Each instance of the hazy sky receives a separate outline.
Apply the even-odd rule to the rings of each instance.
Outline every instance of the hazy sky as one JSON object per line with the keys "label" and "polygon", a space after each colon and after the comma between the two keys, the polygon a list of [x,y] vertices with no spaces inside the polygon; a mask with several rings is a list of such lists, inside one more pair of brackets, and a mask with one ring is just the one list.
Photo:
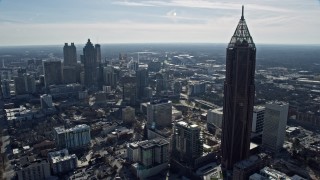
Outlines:
{"label": "hazy sky", "polygon": [[152,43],[161,42],[194,42],[217,43],[228,43],[241,16],[241,5],[245,4],[245,17],[255,43],[260,44],[264,43],[281,44],[320,44],[320,0],[248,0],[244,1],[200,0],[96,0],[0,0],[0,45],[23,45],[62,44],[66,42],[74,42],[78,44],[84,44],[89,37],[95,43],[130,43],[134,42],[141,43],[148,42]]}

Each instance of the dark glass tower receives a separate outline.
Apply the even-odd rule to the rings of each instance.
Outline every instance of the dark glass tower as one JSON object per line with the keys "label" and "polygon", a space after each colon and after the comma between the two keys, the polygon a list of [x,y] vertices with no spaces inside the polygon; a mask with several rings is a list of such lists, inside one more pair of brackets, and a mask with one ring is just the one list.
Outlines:
{"label": "dark glass tower", "polygon": [[248,29],[243,14],[243,6],[242,8],[242,16],[227,48],[226,61],[226,78],[224,84],[224,101],[223,114],[222,137],[222,167],[226,170],[232,170],[234,164],[237,162],[247,158],[249,154],[250,144],[250,136],[252,121],[255,90],[254,78],[255,72],[256,48]]}
{"label": "dark glass tower", "polygon": [[140,100],[144,98],[145,94],[144,92],[146,87],[148,86],[148,80],[149,76],[148,74],[148,70],[144,68],[143,68],[136,70],[136,97]]}
{"label": "dark glass tower", "polygon": [[97,68],[96,53],[95,49],[93,45],[90,41],[90,39],[88,39],[88,41],[84,48],[83,49],[84,67],[84,82],[86,87],[92,87],[97,85]]}

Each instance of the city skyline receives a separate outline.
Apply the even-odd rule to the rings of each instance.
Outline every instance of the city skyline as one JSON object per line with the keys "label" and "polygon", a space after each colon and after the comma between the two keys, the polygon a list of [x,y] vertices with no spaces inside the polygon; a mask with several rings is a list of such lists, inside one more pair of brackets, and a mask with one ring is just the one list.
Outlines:
{"label": "city skyline", "polygon": [[249,26],[256,27],[250,31],[256,39],[257,44],[319,44],[317,37],[320,23],[317,19],[320,14],[320,1],[312,0],[301,2],[297,0],[279,2],[274,0],[263,2],[251,0],[246,2],[228,1],[218,1],[214,2],[205,0],[197,1],[190,0],[186,1],[173,0],[163,1],[97,1],[72,0],[64,2],[59,0],[55,2],[31,0],[26,4],[18,1],[1,0],[0,5],[0,23],[2,27],[0,31],[0,39],[3,45],[46,45],[61,44],[65,42],[73,42],[81,45],[85,39],[90,38],[97,43],[176,43],[225,43],[233,33],[234,25],[238,21],[241,4],[245,6],[246,17],[250,19]]}
{"label": "city skyline", "polygon": [[[72,41],[65,41],[64,46],[44,46],[6,47],[0,48],[2,66],[0,68],[0,143],[1,147],[0,166],[0,179],[111,179],[205,179],[234,180],[257,179],[268,177],[287,179],[320,179],[320,130],[320,92],[320,55],[319,46],[285,46],[270,45],[255,47],[255,38],[249,31],[242,5],[242,13],[236,29],[227,46],[223,44],[149,44],[101,45],[89,39],[84,47],[76,47]],[[258,57],[255,52],[262,52]]]}

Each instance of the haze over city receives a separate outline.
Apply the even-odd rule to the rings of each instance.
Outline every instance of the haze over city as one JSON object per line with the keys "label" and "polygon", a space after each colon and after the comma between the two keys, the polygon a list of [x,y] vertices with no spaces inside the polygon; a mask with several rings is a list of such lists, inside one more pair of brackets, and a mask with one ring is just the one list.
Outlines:
{"label": "haze over city", "polygon": [[0,0],[0,180],[96,180],[100,179],[115,180],[270,180],[320,180],[320,55],[319,32],[320,2],[313,0],[224,1],[202,0],[64,0],[28,0]]}
{"label": "haze over city", "polygon": [[226,43],[233,32],[241,12],[240,5],[245,5],[245,11],[249,26],[253,27],[251,33],[258,44],[319,44],[320,14],[320,0],[285,0],[279,1],[275,0],[263,1],[250,0],[246,1],[170,0],[160,1],[134,0],[112,0],[108,1],[98,0],[57,0],[53,1],[47,0],[30,0],[26,2],[21,0],[0,0],[0,36],[1,46],[16,45],[57,45],[67,41],[79,44],[89,37],[94,41],[100,43],[164,43],[169,42]]}

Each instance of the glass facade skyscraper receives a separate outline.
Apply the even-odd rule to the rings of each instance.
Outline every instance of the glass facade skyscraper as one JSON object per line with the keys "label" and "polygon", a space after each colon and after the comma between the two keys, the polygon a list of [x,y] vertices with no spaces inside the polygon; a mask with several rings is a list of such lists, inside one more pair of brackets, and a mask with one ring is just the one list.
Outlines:
{"label": "glass facade skyscraper", "polygon": [[250,142],[250,136],[252,124],[253,109],[255,90],[254,78],[255,72],[256,52],[256,48],[248,29],[246,22],[243,15],[243,8],[242,11],[242,16],[227,48],[226,61],[226,78],[224,84],[224,102],[223,113],[222,136],[222,167],[227,170],[232,170],[234,164],[239,161],[245,159],[249,156]]}

